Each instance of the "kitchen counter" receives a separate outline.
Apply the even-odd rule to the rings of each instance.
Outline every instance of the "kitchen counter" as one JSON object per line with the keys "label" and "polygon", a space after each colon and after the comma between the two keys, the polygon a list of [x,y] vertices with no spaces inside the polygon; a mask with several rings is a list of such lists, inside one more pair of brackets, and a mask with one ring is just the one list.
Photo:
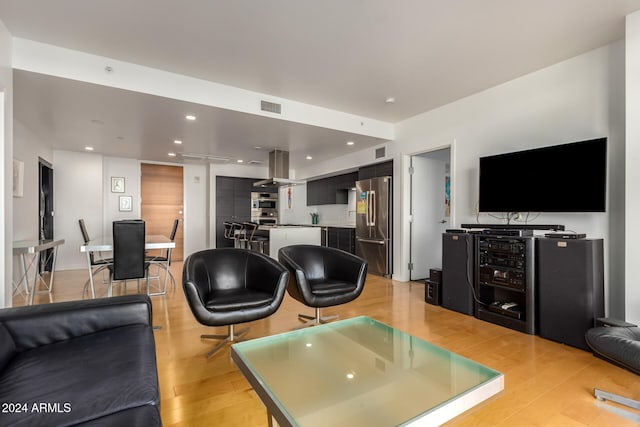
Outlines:
{"label": "kitchen counter", "polygon": [[269,256],[277,260],[278,256],[278,252],[281,247],[297,244],[302,244],[321,245],[321,227],[317,226],[283,225],[267,226],[261,225],[258,230],[267,231],[269,235]]}
{"label": "kitchen counter", "polygon": [[319,224],[289,224],[277,225],[277,227],[327,227],[346,228],[350,228],[355,229],[356,227],[355,223],[351,224],[352,223],[323,223]]}

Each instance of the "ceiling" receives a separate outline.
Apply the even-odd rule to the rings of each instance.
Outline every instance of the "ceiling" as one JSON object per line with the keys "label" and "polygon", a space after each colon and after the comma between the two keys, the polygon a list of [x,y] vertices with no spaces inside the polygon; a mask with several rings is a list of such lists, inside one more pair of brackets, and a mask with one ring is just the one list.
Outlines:
{"label": "ceiling", "polygon": [[[322,1],[298,0],[177,2],[173,0],[91,0],[0,0],[0,19],[14,36],[191,76],[283,98],[394,123],[623,38],[625,15],[640,8],[640,0],[410,0],[326,0]],[[293,167],[302,164],[308,154],[320,161],[347,151],[380,144],[381,140],[152,96],[25,72],[15,71],[15,117],[58,148],[78,150],[91,140],[97,151],[110,155],[165,161],[168,151],[198,152],[229,157],[231,161],[266,160],[266,150],[254,150],[254,145],[290,149]],[[180,119],[188,109],[199,118],[192,124]],[[176,150],[172,145],[176,137],[186,142]],[[355,140],[356,146],[346,146],[346,140]],[[394,103],[384,102],[389,97],[396,98]]]}

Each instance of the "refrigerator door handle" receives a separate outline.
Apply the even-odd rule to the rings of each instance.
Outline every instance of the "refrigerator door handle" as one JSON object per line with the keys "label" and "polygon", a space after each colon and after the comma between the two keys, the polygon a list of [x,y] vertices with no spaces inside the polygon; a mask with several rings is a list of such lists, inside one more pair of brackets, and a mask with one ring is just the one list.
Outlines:
{"label": "refrigerator door handle", "polygon": [[365,220],[365,224],[366,226],[370,226],[371,225],[370,222],[369,217],[370,219],[370,192],[368,191],[366,191],[366,197],[365,201],[366,209]]}
{"label": "refrigerator door handle", "polygon": [[371,243],[380,245],[384,245],[385,243],[385,241],[383,240],[365,239],[360,238],[356,238],[357,241],[365,243]]}
{"label": "refrigerator door handle", "polygon": [[376,210],[375,212],[376,199],[375,201],[376,192],[372,190],[372,191],[369,192],[369,214],[370,218],[369,223],[368,225],[373,226],[375,226],[376,218]]}

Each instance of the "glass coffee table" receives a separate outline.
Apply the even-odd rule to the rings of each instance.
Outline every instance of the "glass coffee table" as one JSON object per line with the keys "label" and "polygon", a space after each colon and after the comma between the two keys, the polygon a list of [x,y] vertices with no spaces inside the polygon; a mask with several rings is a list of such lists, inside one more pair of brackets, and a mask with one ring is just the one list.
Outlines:
{"label": "glass coffee table", "polygon": [[279,426],[376,426],[419,425],[430,426],[442,424],[503,390],[504,378],[502,374],[475,362],[367,317],[363,316],[234,344],[231,353],[234,361],[266,406],[271,426],[274,420]]}

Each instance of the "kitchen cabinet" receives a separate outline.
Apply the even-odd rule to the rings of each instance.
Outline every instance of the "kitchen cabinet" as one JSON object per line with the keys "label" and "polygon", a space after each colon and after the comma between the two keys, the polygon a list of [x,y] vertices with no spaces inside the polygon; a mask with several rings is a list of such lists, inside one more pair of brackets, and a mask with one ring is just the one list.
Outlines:
{"label": "kitchen cabinet", "polygon": [[[251,220],[251,192],[256,191],[252,184],[260,179],[258,178],[240,178],[234,177],[218,176],[216,179],[216,193],[215,197],[216,203],[216,247],[229,247],[233,246],[233,241],[224,237],[224,222],[245,222]],[[264,190],[260,189],[261,193]]]}
{"label": "kitchen cabinet", "polygon": [[358,172],[358,180],[387,176],[393,176],[393,161],[391,160],[389,161],[375,164],[367,166],[361,167]]}
{"label": "kitchen cabinet", "polygon": [[349,173],[320,179],[307,182],[307,206],[334,204],[348,204],[348,191],[355,186],[355,182],[357,177],[357,173]]}
{"label": "kitchen cabinet", "polygon": [[343,250],[350,253],[355,253],[355,228],[333,227],[322,227],[322,245]]}

